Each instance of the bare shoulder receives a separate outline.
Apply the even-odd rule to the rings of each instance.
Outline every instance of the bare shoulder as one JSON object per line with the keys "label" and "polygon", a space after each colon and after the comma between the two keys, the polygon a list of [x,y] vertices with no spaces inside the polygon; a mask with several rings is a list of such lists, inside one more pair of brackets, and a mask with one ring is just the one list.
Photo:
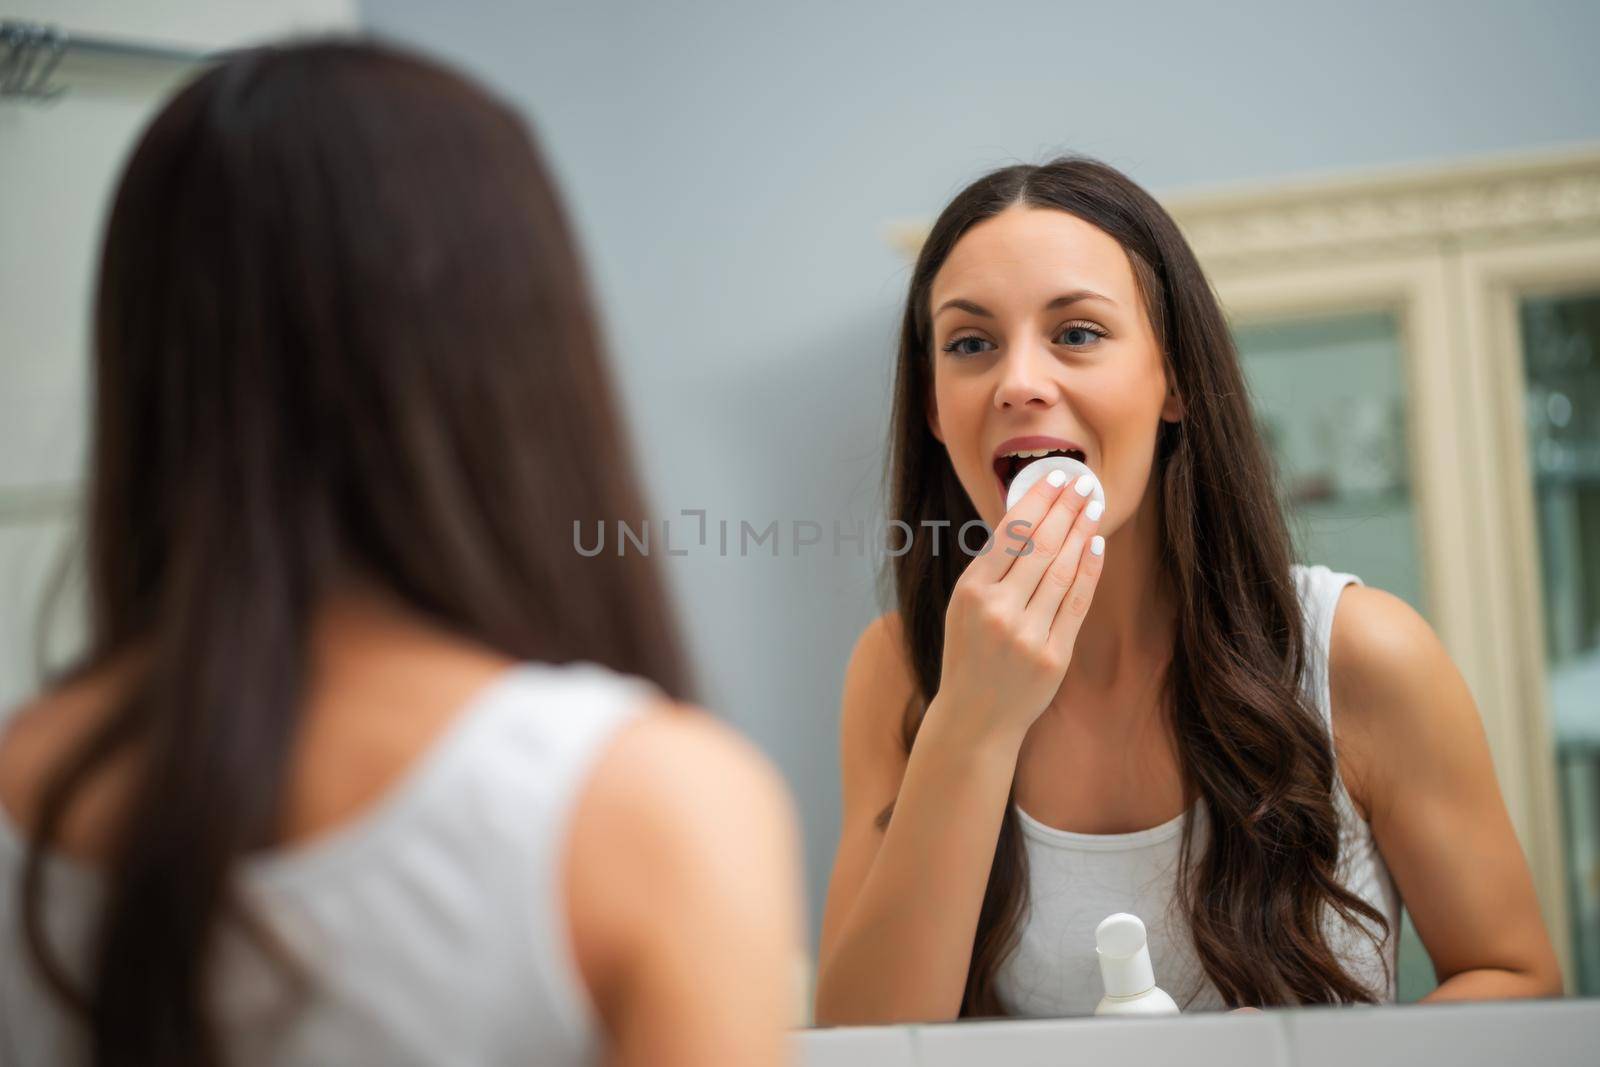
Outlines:
{"label": "bare shoulder", "polygon": [[[754,745],[698,707],[662,700],[625,726],[597,762],[579,797],[571,834],[571,875],[579,884],[574,900],[604,901],[615,887],[627,887],[608,910],[626,928],[629,914],[651,923],[661,907],[740,908],[782,891],[782,880],[793,877],[797,885],[798,818],[781,773]],[[651,887],[644,897],[637,893],[639,886]]]}
{"label": "bare shoulder", "polygon": [[865,627],[856,642],[846,668],[841,705],[841,736],[847,760],[852,749],[863,746],[880,752],[888,738],[899,751],[902,713],[916,690],[915,675],[906,653],[903,625],[898,612],[890,612],[876,618]]}
{"label": "bare shoulder", "polygon": [[621,816],[675,839],[790,819],[792,814],[788,791],[778,770],[764,754],[737,732],[696,706],[663,700],[652,705],[624,729],[600,760],[585,790],[584,803],[596,812]]}
{"label": "bare shoulder", "polygon": [[[0,713],[0,804],[16,824],[31,825],[45,777],[94,729],[105,706],[112,700],[121,681],[120,668],[80,676],[40,693],[10,711]],[[62,837],[80,847],[80,828],[105,806],[107,791],[102,780],[96,780],[69,820]],[[115,760],[115,766],[122,767],[126,760]]]}
{"label": "bare shoulder", "polygon": [[[658,976],[675,967],[707,966],[707,944],[734,939],[742,952],[787,960],[800,943],[799,823],[783,777],[768,759],[738,733],[695,706],[660,701],[632,720],[606,748],[580,793],[567,838],[565,884],[578,968],[609,1026],[619,1026],[625,1000],[638,994],[647,971]],[[686,973],[677,984],[693,985]],[[750,968],[767,966],[755,959]]]}
{"label": "bare shoulder", "polygon": [[1467,686],[1432,627],[1414,608],[1397,596],[1377,588],[1353,585],[1344,588],[1335,612],[1328,656],[1330,697],[1336,740],[1347,785],[1365,817],[1384,805],[1398,768],[1410,766],[1417,771],[1428,765],[1430,754],[1443,739],[1482,736],[1482,725]]}
{"label": "bare shoulder", "polygon": [[1391,720],[1395,710],[1387,707],[1395,698],[1428,686],[1427,670],[1451,665],[1441,642],[1425,619],[1404,600],[1381,589],[1351,584],[1344,589],[1336,607],[1331,633],[1328,670],[1337,712],[1354,726],[1373,718]]}

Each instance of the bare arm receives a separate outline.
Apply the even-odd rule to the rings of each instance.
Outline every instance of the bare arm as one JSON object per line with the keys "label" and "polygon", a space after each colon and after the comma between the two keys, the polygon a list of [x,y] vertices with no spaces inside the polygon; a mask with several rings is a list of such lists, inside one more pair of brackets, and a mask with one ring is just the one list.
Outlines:
{"label": "bare arm", "polygon": [[1471,692],[1428,624],[1407,603],[1379,589],[1346,587],[1336,611],[1330,651],[1330,684],[1344,765],[1357,768],[1351,792],[1364,801],[1375,838],[1428,952],[1440,984],[1425,1000],[1435,1001],[1560,995],[1562,976],[1541,915],[1529,869],[1500,794],[1486,738]]}
{"label": "bare arm", "polygon": [[788,1062],[786,1030],[800,1022],[799,966],[803,952],[797,829],[789,795],[777,773],[757,751],[701,712],[681,708],[666,714],[652,714],[626,729],[596,770],[574,820],[567,874],[568,901],[578,962],[608,1036],[610,1063],[618,1065],[774,1065]]}
{"label": "bare arm", "polygon": [[[1085,550],[1095,522],[1087,517],[1083,496],[1040,481],[1007,517],[1027,520],[1034,545],[1028,554],[1009,556],[1003,537],[967,567],[951,598],[947,616],[940,691],[931,702],[909,758],[899,752],[898,734],[900,710],[914,687],[892,616],[874,623],[859,642],[847,672],[841,730],[845,817],[824,919],[815,1015],[819,1024],[953,1019],[960,1011],[983,896],[1023,736],[1060,686],[1104,560]],[[878,832],[874,819],[893,800],[896,808],[886,831]]]}
{"label": "bare arm", "polygon": [[[885,616],[864,632],[847,672],[842,725],[844,820],[824,917],[815,1012],[819,1025],[954,1018],[959,1011],[979,913],[1021,738],[961,736],[961,724],[934,702],[908,761],[899,744],[899,711],[911,688],[887,635],[896,620]],[[899,796],[887,833],[876,826],[877,815]]]}

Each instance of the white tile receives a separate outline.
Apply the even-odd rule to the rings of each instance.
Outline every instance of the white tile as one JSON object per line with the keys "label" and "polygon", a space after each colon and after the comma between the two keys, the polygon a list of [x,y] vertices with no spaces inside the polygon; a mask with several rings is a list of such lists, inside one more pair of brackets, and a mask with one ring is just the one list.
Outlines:
{"label": "white tile", "polygon": [[880,1027],[843,1027],[797,1031],[792,1036],[796,1067],[914,1067],[911,1028],[906,1026],[884,1026]]}
{"label": "white tile", "polygon": [[1209,1013],[1176,1018],[1138,1019],[1124,1017],[954,1023],[919,1027],[914,1035],[918,1067],[968,1067],[977,1063],[1002,1067],[1062,1067],[1067,1064],[1115,1063],[1119,1065],[1166,1064],[1183,1067],[1291,1067],[1279,1012],[1237,1015]]}
{"label": "white tile", "polygon": [[1368,1008],[1322,1008],[1283,1013],[1296,1067],[1378,1067],[1424,1064],[1446,1064],[1457,1067],[1522,1064],[1544,1067],[1591,1067],[1600,1061],[1600,1000],[1559,1000],[1429,1004]]}

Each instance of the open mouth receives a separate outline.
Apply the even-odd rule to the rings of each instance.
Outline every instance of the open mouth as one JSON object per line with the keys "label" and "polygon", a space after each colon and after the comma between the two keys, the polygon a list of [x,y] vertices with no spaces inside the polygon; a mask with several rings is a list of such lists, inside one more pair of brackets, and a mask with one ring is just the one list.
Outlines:
{"label": "open mouth", "polygon": [[1010,455],[999,456],[994,461],[994,470],[1001,484],[1002,498],[1007,493],[1014,478],[1025,466],[1048,456],[1067,456],[1086,463],[1086,453],[1077,449],[1039,449],[1025,451]]}

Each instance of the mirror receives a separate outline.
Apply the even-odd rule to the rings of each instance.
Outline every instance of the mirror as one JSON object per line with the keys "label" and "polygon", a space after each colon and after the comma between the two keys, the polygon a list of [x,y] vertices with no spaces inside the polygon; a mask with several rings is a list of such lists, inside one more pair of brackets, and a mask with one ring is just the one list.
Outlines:
{"label": "mirror", "polygon": [[[784,773],[801,813],[808,917],[797,1025],[1085,1016],[1151,982],[1190,1018],[1306,994],[1409,1005],[1443,993],[1547,998],[1600,995],[1600,171],[1591,63],[1553,45],[1594,38],[1600,15],[1490,16],[1491,30],[1385,20],[1385,55],[1372,57],[1373,15],[1329,25],[1299,13],[1227,23],[1202,10],[1097,11],[1093,26],[1045,4],[992,20],[940,3],[907,20],[789,10],[778,25],[732,11],[544,9],[490,2],[452,21],[411,0],[363,0],[361,26],[454,58],[523,108],[550,147],[602,300],[615,376],[654,520],[606,548],[657,555],[671,583],[705,703],[754,741]],[[50,571],[76,539],[87,393],[84,324],[100,200],[155,87],[62,103],[89,117],[71,129],[7,112],[8,194],[0,200],[1,348],[17,354],[0,376],[0,704],[31,688],[35,623]],[[1006,488],[1042,450],[1086,464],[1106,511],[1080,522],[1075,480],[1036,496],[1039,537],[1068,500],[1081,561],[1106,531],[1094,583],[1060,588],[1030,662],[1018,650],[1042,566],[1011,604],[1009,644],[986,630],[977,596],[953,617],[949,604],[965,568],[986,560],[990,590],[1042,560],[1005,556]],[[953,236],[933,222],[976,178],[1084,149],[1119,171],[1075,163],[985,187],[1017,213],[972,211]],[[1183,517],[1165,517],[1161,463],[1181,446],[1190,450]],[[1291,616],[1311,647],[1291,690],[1281,628]],[[70,607],[49,632],[48,657],[59,661],[84,631]],[[1303,74],[1367,57],[1331,91]],[[1176,529],[1189,531],[1183,569],[1157,569]],[[1384,656],[1435,665],[1428,685]],[[1451,87],[1449,98],[1419,107],[1417,85]],[[1249,583],[1282,562],[1275,596]],[[913,336],[924,348],[900,352],[910,291]],[[1412,719],[1372,717],[1390,699]],[[938,270],[914,272],[931,240]],[[1350,922],[1307,919],[1343,907]]]}
{"label": "mirror", "polygon": [[[1481,721],[1498,800],[1516,837],[1502,839],[1509,863],[1527,863],[1520,906],[1546,937],[1563,974],[1535,995],[1591,994],[1594,829],[1585,737],[1600,696],[1583,664],[1599,638],[1600,605],[1581,546],[1590,543],[1583,411],[1595,344],[1589,312],[1600,271],[1600,242],[1534,238],[1490,212],[1453,218],[1443,208],[1484,183],[1547,183],[1598,161],[1525,159],[1466,175],[1444,166],[1399,186],[1377,174],[1318,184],[1166,198],[1221,299],[1250,403],[1250,421],[1271,458],[1275,494],[1290,529],[1293,558],[1302,569],[1315,564],[1381,591],[1435,634],[1472,712],[1457,728]],[[1095,990],[1094,917],[1079,908],[1069,928],[1050,923],[1070,885],[1102,885],[1116,867],[1062,862],[1059,850],[1155,849],[1179,833],[1182,819],[1144,816],[1101,835],[1029,812],[1026,799],[1017,809],[1034,907],[997,979],[998,1000],[1006,1014],[1061,1016],[1089,1012],[1085,996],[1069,1011],[1051,983]],[[1438,916],[1417,921],[1362,810],[1344,821],[1346,864],[1373,857],[1393,935],[1385,950],[1393,984],[1381,998],[1408,1005],[1447,995],[1419,926],[1449,941]],[[1148,946],[1158,978],[1166,966],[1181,1000],[1205,1008],[1201,969],[1159,894]],[[1305,620],[1328,658],[1333,622],[1313,611]],[[1392,221],[1408,212],[1433,212],[1426,225],[1397,236]],[[1048,799],[1048,790],[1027,784],[1027,751],[1018,763],[1018,795]],[[1124,883],[1124,909],[1149,906],[1137,883]],[[1468,229],[1487,247],[1463,255],[1457,245]],[[1329,706],[1338,692],[1325,675],[1315,680]],[[1484,576],[1482,583],[1459,582],[1464,567]],[[1359,743],[1338,760],[1360,766]],[[1459,272],[1468,282],[1451,289],[1441,281]]]}

